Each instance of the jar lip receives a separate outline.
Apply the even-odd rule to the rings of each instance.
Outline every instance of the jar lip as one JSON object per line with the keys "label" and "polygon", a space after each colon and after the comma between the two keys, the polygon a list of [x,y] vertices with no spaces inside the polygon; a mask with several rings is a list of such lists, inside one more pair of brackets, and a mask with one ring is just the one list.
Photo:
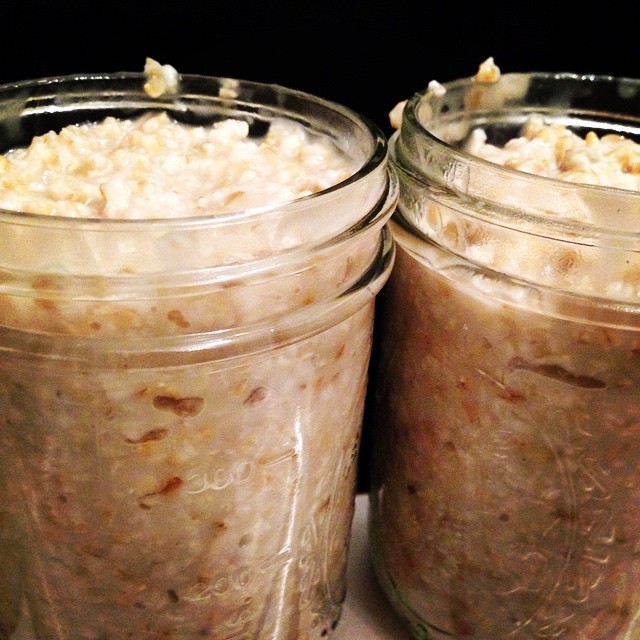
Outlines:
{"label": "jar lip", "polygon": [[[416,92],[408,99],[403,112],[401,129],[395,133],[393,139],[397,140],[409,131],[411,136],[422,136],[435,148],[447,153],[452,160],[471,166],[483,167],[497,177],[502,176],[509,180],[523,180],[531,184],[546,185],[553,189],[573,193],[598,194],[609,193],[625,200],[636,201],[640,207],[640,192],[619,187],[566,181],[558,178],[542,176],[503,166],[480,157],[441,138],[424,122],[421,114],[439,103],[442,98],[429,88]],[[600,84],[619,87],[626,85],[626,94],[640,102],[640,78],[623,77],[601,74],[580,74],[568,72],[552,72],[532,71],[503,73],[497,83],[486,84],[478,83],[472,76],[441,83],[445,91],[444,97],[477,87],[490,88],[501,84],[536,81],[549,84],[563,82]],[[609,115],[624,116],[636,125],[636,135],[640,136],[640,117],[629,111],[629,113],[608,114],[603,112],[599,115]],[[509,112],[513,107],[508,106],[513,103],[508,99],[499,107],[491,107],[493,112]],[[566,105],[564,109],[567,116],[583,112]],[[528,107],[527,112],[531,115],[546,111],[541,108]],[[414,169],[419,168],[412,163]]]}
{"label": "jar lip", "polygon": [[[367,234],[381,233],[394,212],[399,196],[399,186],[394,170],[390,170],[384,189],[376,203],[359,219],[333,236],[323,239],[312,245],[298,245],[276,252],[240,261],[232,261],[180,269],[173,268],[170,272],[146,271],[85,273],[81,274],[55,271],[48,274],[55,277],[51,284],[54,291],[63,281],[65,293],[73,292],[78,298],[82,298],[86,291],[95,291],[95,282],[104,282],[107,277],[111,287],[117,287],[121,299],[137,300],[152,287],[169,293],[187,284],[192,291],[200,287],[207,291],[213,284],[229,287],[239,282],[247,282],[250,278],[254,282],[267,282],[277,272],[283,275],[294,273],[303,265],[338,251],[347,251],[350,244],[358,237],[363,237]],[[4,269],[5,275],[18,276],[20,271]],[[40,288],[41,293],[47,291],[46,282]]]}
{"label": "jar lip", "polygon": [[[282,116],[304,123],[304,114],[298,113],[291,107],[301,104],[318,107],[338,120],[351,124],[371,140],[371,150],[347,178],[318,192],[274,204],[228,212],[205,215],[165,218],[125,219],[82,218],[30,213],[0,208],[0,222],[15,224],[18,219],[23,225],[49,227],[68,226],[75,229],[97,228],[114,230],[156,228],[159,224],[167,228],[190,228],[214,225],[219,226],[240,223],[247,224],[256,219],[263,220],[270,215],[279,216],[288,213],[298,213],[308,207],[317,206],[319,200],[327,200],[351,187],[360,183],[386,163],[388,155],[388,141],[381,129],[369,118],[343,105],[307,92],[278,84],[216,76],[193,74],[180,74],[180,91],[176,94],[152,98],[144,94],[143,85],[146,77],[142,72],[118,72],[63,75],[24,80],[0,85],[0,101],[8,97],[13,107],[25,106],[28,98],[21,103],[25,92],[35,93],[36,98],[53,98],[51,88],[75,87],[75,91],[69,94],[68,109],[74,99],[88,94],[77,93],[80,88],[103,88],[107,101],[114,101],[125,96],[134,96],[139,107],[161,111],[176,109],[177,104],[205,98],[215,105],[221,115],[227,107],[240,106],[247,109],[246,113],[258,113],[260,109],[284,109]],[[213,90],[222,91],[227,86],[237,93],[236,97],[214,95]],[[109,84],[124,84],[120,92],[108,91]],[[64,101],[58,101],[56,109],[65,110]],[[260,103],[260,97],[273,100],[272,104]]]}
{"label": "jar lip", "polygon": [[[366,268],[355,282],[332,298],[294,309],[285,315],[259,320],[241,328],[230,327],[201,332],[175,335],[111,336],[104,338],[93,336],[43,332],[0,326],[0,352],[28,352],[32,358],[75,362],[95,362],[96,345],[100,345],[101,367],[123,369],[148,368],[149,355],[154,354],[153,367],[166,366],[183,366],[187,364],[210,363],[215,360],[221,363],[285,347],[320,333],[339,317],[343,319],[356,313],[373,301],[388,279],[394,265],[396,247],[389,224],[381,228],[376,250]],[[182,361],[176,365],[176,353]]]}

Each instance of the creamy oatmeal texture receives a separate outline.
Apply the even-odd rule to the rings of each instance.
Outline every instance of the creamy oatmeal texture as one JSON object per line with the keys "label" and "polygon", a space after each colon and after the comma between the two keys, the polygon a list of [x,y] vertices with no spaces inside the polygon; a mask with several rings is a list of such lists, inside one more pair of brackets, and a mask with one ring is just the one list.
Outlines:
{"label": "creamy oatmeal texture", "polygon": [[[268,119],[254,132],[255,119],[222,118],[210,126],[178,124],[169,114],[152,109],[137,119],[105,118],[37,136],[28,148],[14,149],[0,159],[0,207],[21,213],[1,215],[0,253],[0,636],[1,640],[199,639],[234,640],[317,640],[333,635],[345,595],[345,568],[354,499],[356,463],[372,330],[374,296],[388,275],[390,253],[382,230],[394,199],[383,159],[372,164],[373,133],[345,142],[349,157],[328,137],[281,116]],[[225,80],[213,94],[228,102],[247,89]],[[342,188],[337,185],[360,169],[361,177]],[[150,93],[165,93],[162,77]]]}
{"label": "creamy oatmeal texture", "polygon": [[501,148],[486,142],[486,134],[481,130],[475,130],[467,150],[474,155],[509,168],[524,171],[541,176],[572,182],[640,191],[640,144],[618,134],[607,134],[601,137],[592,131],[582,138],[561,124],[545,125],[541,116],[529,118],[523,129],[522,136],[509,141]]}
{"label": "creamy oatmeal texture", "polygon": [[[406,105],[436,139],[429,139],[406,119],[392,140],[392,156],[400,174],[401,196],[393,231],[398,247],[394,271],[379,303],[381,354],[376,389],[371,538],[377,577],[390,599],[417,639],[532,640],[630,640],[640,633],[639,489],[640,421],[640,270],[637,252],[640,203],[637,137],[571,127],[566,105],[574,94],[585,100],[591,80],[556,80],[501,73],[489,64],[484,71],[459,88],[445,84],[447,94]],[[558,91],[564,107],[529,107],[523,89],[540,86],[543,97]],[[503,133],[515,122],[525,123],[507,142]],[[474,126],[475,110],[488,126]],[[593,91],[618,91],[606,83]],[[451,100],[439,113],[440,100]]]}
{"label": "creamy oatmeal texture", "polygon": [[36,138],[28,149],[20,149],[0,158],[0,206],[11,210],[71,217],[114,219],[149,218],[178,218],[216,214],[281,203],[326,189],[354,173],[349,161],[323,140],[311,141],[300,125],[283,121],[273,123],[263,140],[250,139],[248,122],[228,119],[207,127],[186,127],[174,121],[164,112],[129,121],[108,118],[102,122],[68,127],[58,133],[52,132]]}

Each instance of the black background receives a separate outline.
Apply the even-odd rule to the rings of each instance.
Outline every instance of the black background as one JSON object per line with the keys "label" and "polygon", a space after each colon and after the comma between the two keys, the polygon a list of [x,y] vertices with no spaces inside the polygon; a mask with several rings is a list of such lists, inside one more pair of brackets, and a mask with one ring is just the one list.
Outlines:
{"label": "black background", "polygon": [[[388,112],[400,100],[425,87],[431,79],[445,81],[474,74],[481,62],[491,55],[502,71],[551,71],[640,77],[637,30],[640,14],[637,3],[604,2],[588,3],[463,2],[459,0],[446,2],[398,0],[353,0],[314,2],[197,1],[193,0],[31,1],[3,0],[0,4],[1,46],[0,83],[56,75],[118,71],[141,71],[147,56],[176,67],[179,72],[223,76],[275,83],[306,91],[349,106],[377,123],[385,133],[389,133]],[[369,435],[367,419],[361,459],[360,489],[366,488]]]}
{"label": "black background", "polygon": [[284,2],[245,0],[82,0],[1,0],[0,11],[1,38],[0,83],[45,76],[80,73],[142,70],[146,56],[174,65],[180,72],[224,76],[282,84],[346,104],[367,116],[388,132],[388,112],[397,102],[436,79],[441,82],[474,74],[480,62],[492,55],[503,71],[558,71],[640,77],[638,46],[639,11],[637,3],[607,2],[586,3],[550,2],[446,2],[399,0],[339,0]]}

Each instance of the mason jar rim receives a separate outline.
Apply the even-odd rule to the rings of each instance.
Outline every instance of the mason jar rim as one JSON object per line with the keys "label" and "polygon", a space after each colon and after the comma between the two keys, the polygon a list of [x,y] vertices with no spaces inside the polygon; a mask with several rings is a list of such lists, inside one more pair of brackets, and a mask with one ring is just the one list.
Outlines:
{"label": "mason jar rim", "polygon": [[[296,341],[313,334],[371,302],[389,275],[394,253],[387,225],[399,195],[395,173],[388,163],[388,141],[376,125],[353,110],[320,97],[278,85],[208,76],[182,75],[179,94],[153,98],[143,93],[144,74],[124,72],[38,79],[0,86],[0,131],[4,150],[28,145],[35,135],[82,122],[98,122],[107,116],[124,119],[155,111],[175,115],[179,123],[200,125],[238,117],[249,124],[250,137],[260,137],[275,120],[298,122],[312,137],[326,135],[350,161],[350,177],[317,193],[272,205],[224,213],[169,218],[111,219],[60,216],[0,210],[0,228],[3,281],[2,291],[18,303],[8,307],[8,326],[0,327],[1,349],[45,357],[90,361],[97,345],[114,366],[139,366],[151,352],[155,361],[180,351],[184,362],[234,358]],[[114,335],[119,317],[112,318],[111,302],[115,310],[149,312],[150,326],[156,312],[164,324],[156,333],[144,323],[128,336]],[[60,302],[60,326],[25,327],[20,315]],[[324,266],[328,285],[320,284],[308,299],[296,289],[303,271],[315,276]],[[183,299],[196,321],[182,325],[162,315],[177,298]],[[86,333],[85,308],[108,302],[95,325],[105,320],[107,328],[103,334]],[[218,321],[203,320],[221,298],[223,306],[236,298],[237,309],[247,306],[247,318],[223,313]],[[83,331],[67,330],[78,318],[82,318]],[[246,245],[245,231],[250,229],[254,244]]]}
{"label": "mason jar rim", "polygon": [[[43,227],[66,227],[88,230],[98,227],[111,230],[126,229],[140,231],[160,225],[168,229],[247,224],[256,219],[264,220],[268,216],[281,216],[284,210],[293,214],[316,205],[318,200],[331,198],[338,192],[343,193],[353,185],[358,184],[387,161],[388,141],[380,127],[366,116],[341,104],[301,90],[289,88],[279,84],[199,74],[180,74],[180,89],[178,93],[153,98],[144,93],[143,86],[146,76],[140,72],[122,72],[63,75],[24,80],[0,85],[0,102],[8,100],[12,108],[0,113],[0,129],[5,119],[16,116],[16,109],[20,109],[20,114],[41,112],[47,114],[77,111],[80,104],[93,109],[119,103],[125,96],[134,97],[140,112],[156,111],[176,114],[206,103],[210,110],[214,105],[221,118],[234,117],[229,105],[245,108],[246,112],[236,109],[237,113],[258,114],[283,110],[280,115],[302,124],[319,124],[309,114],[291,109],[295,105],[307,105],[319,108],[339,121],[353,125],[372,141],[371,152],[347,178],[320,191],[275,204],[207,215],[137,219],[110,219],[51,215],[16,211],[0,207],[0,222]],[[78,90],[82,87],[89,90],[105,86],[105,103],[99,101],[97,92],[83,94]],[[239,94],[235,97],[214,96],[213,90],[219,91],[228,85]],[[124,83],[121,91],[106,90],[115,83]],[[266,98],[274,100],[271,104],[258,101]],[[74,90],[62,94],[67,87]],[[25,92],[32,94],[22,99]],[[84,96],[93,98],[79,101]],[[0,149],[1,154],[10,149]]]}
{"label": "mason jar rim", "polygon": [[[421,134],[435,146],[443,148],[454,158],[472,164],[491,167],[495,173],[510,178],[524,175],[531,181],[550,184],[556,189],[617,192],[637,201],[640,207],[640,191],[585,183],[569,182],[505,167],[479,157],[444,140],[433,132],[431,128],[424,123],[421,112],[426,101],[432,102],[440,98],[429,87],[414,93],[407,101],[403,112],[402,126],[409,125],[412,135]],[[635,97],[640,109],[640,78],[620,77],[602,74],[579,74],[567,72],[553,72],[533,71],[531,72],[515,72],[501,74],[499,82],[521,79],[536,80],[547,82],[599,83],[622,86],[627,85],[626,92]],[[473,76],[442,83],[446,96],[458,91],[475,86],[491,87],[490,83],[484,84],[478,83]],[[598,115],[621,116],[635,123],[635,135],[640,136],[640,114],[603,112],[598,111]],[[529,107],[527,111],[531,114],[538,114],[545,111],[540,107]],[[509,112],[513,107],[511,102],[506,102],[498,111]],[[569,105],[566,109],[567,115],[582,111],[573,109]],[[402,129],[393,136],[397,138],[402,137]],[[551,102],[546,108],[551,108]]]}
{"label": "mason jar rim", "polygon": [[[619,324],[620,311],[627,310],[632,327],[637,327],[638,297],[637,276],[640,200],[640,191],[564,181],[506,167],[481,158],[461,148],[478,122],[489,122],[488,143],[509,140],[531,114],[540,114],[546,123],[560,122],[579,133],[595,122],[597,131],[608,131],[609,122],[633,132],[632,141],[640,138],[640,80],[570,74],[531,73],[502,75],[504,96],[472,94],[470,100],[486,99],[486,110],[476,102],[465,112],[465,101],[468,89],[492,87],[467,78],[444,85],[445,93],[426,90],[413,96],[404,110],[402,126],[390,140],[390,157],[399,177],[401,196],[394,220],[409,233],[401,237],[420,255],[436,245],[444,249],[452,264],[474,265],[468,273],[487,274],[487,284],[494,278],[508,278],[512,288],[504,300],[545,292],[547,302],[562,299],[555,307],[572,310],[572,317],[580,317],[606,325]],[[612,104],[638,104],[638,109],[597,110],[620,86],[623,90],[613,96]],[[432,112],[444,114],[442,120],[429,119]],[[591,82],[603,81],[596,92]],[[554,85],[565,93],[554,93]]]}

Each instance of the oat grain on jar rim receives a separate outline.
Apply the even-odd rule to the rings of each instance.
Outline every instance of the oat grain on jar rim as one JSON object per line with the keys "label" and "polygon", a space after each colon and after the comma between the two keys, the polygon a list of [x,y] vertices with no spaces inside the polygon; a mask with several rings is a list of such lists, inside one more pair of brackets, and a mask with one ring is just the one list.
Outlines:
{"label": "oat grain on jar rim", "polygon": [[194,638],[294,640],[331,637],[345,596],[345,567],[354,501],[356,463],[376,295],[386,280],[393,261],[393,245],[386,223],[397,198],[396,182],[387,165],[387,142],[374,125],[344,107],[283,87],[184,74],[175,93],[143,91],[144,74],[120,73],[36,80],[0,87],[1,189],[0,242],[0,638],[49,640]]}
{"label": "oat grain on jar rim", "polygon": [[530,73],[505,74],[486,83],[475,77],[430,87],[407,101],[400,129],[390,141],[392,163],[398,170],[401,196],[392,226],[397,245],[396,266],[380,300],[381,356],[377,378],[370,530],[376,574],[387,595],[416,638],[627,640],[640,637],[640,238],[639,146],[640,80]]}

